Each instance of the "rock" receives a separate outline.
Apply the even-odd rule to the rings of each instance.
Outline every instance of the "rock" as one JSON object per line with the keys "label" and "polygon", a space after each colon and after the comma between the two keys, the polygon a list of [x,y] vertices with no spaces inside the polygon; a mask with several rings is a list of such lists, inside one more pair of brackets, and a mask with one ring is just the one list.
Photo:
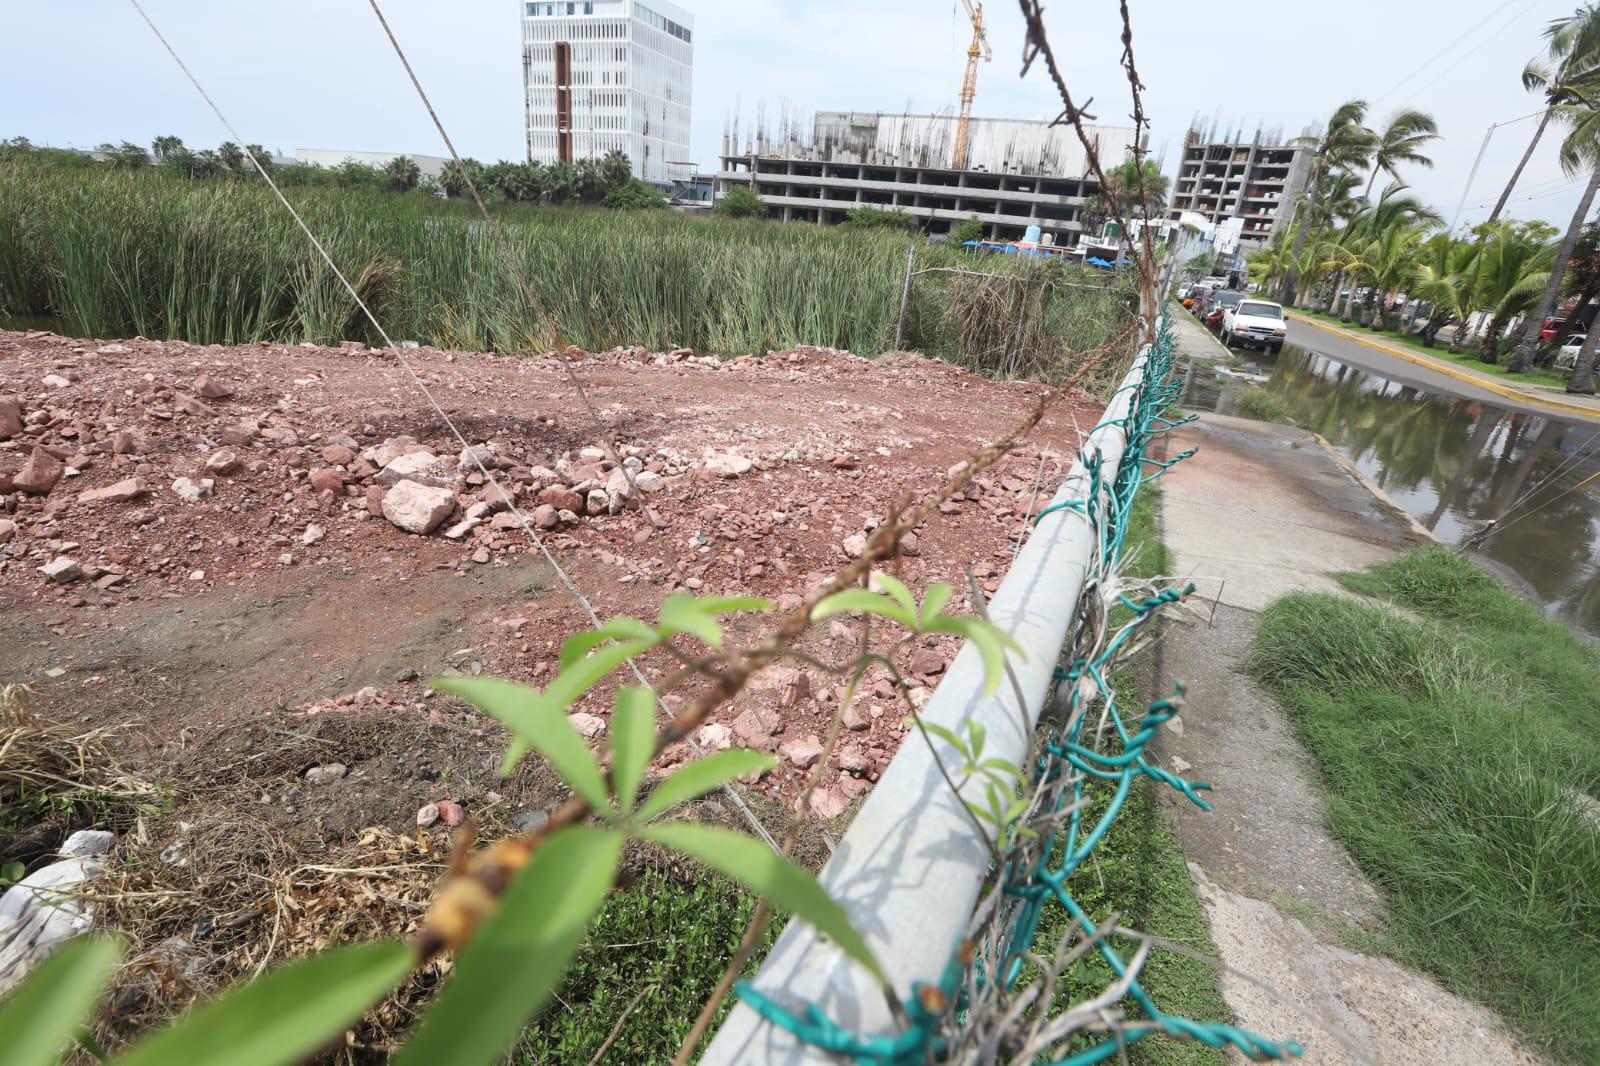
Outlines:
{"label": "rock", "polygon": [[1174,772],[1180,776],[1188,773],[1194,767],[1191,763],[1176,755],[1170,756],[1170,762]]}
{"label": "rock", "polygon": [[810,808],[821,819],[831,819],[840,816],[849,807],[849,798],[837,786],[824,789],[820,788],[813,792],[810,799]]}
{"label": "rock", "polygon": [[592,739],[604,733],[606,729],[606,724],[604,720],[594,715],[583,712],[577,712],[568,716],[570,722],[585,738]]}
{"label": "rock", "polygon": [[477,470],[480,466],[485,469],[493,469],[498,461],[498,457],[492,447],[486,444],[465,448],[461,451],[457,460],[457,466],[459,471]]}
{"label": "rock", "polygon": [[392,524],[405,531],[420,535],[432,532],[455,509],[455,495],[450,489],[422,484],[408,480],[402,480],[389,489],[382,501],[382,513]]}
{"label": "rock", "polygon": [[417,810],[415,817],[416,825],[424,828],[432,826],[439,821],[440,815],[438,804],[434,803],[428,803]]}
{"label": "rock", "polygon": [[46,495],[60,482],[65,472],[65,465],[58,458],[42,448],[35,446],[23,468],[12,478],[14,490],[25,494],[42,496]]}
{"label": "rock", "polygon": [[80,493],[78,499],[80,503],[119,503],[133,501],[146,491],[135,476],[98,489],[88,490]]}
{"label": "rock", "polygon": [[21,434],[24,426],[20,401],[17,396],[0,396],[0,440],[8,440]]}
{"label": "rock", "polygon": [[338,471],[329,467],[318,467],[311,470],[308,474],[308,482],[313,489],[318,492],[331,492],[338,496],[343,493],[345,482],[344,476]]}
{"label": "rock", "polygon": [[866,533],[857,533],[845,538],[842,542],[841,546],[846,555],[851,558],[859,557],[866,549],[868,540]]}
{"label": "rock", "polygon": [[57,557],[48,563],[36,569],[49,581],[58,584],[66,584],[77,580],[82,577],[82,571],[80,565],[75,559],[63,555]]}
{"label": "rock", "polygon": [[57,374],[47,374],[41,379],[43,384],[49,387],[60,389],[70,387],[71,381],[67,378]]}
{"label": "rock", "polygon": [[785,743],[779,749],[780,755],[797,768],[803,769],[811,767],[822,757],[824,750],[820,742],[814,737],[808,737],[803,740],[792,740]]}
{"label": "rock", "polygon": [[447,539],[456,540],[462,539],[481,524],[481,520],[468,517],[444,529],[443,534]]}
{"label": "rock", "polygon": [[443,800],[435,804],[438,812],[439,820],[443,825],[450,826],[460,825],[464,821],[465,813],[461,805],[455,801]]}
{"label": "rock", "polygon": [[325,463],[337,466],[347,466],[355,461],[355,453],[350,447],[340,444],[329,444],[320,450],[319,455]]}
{"label": "rock", "polygon": [[634,481],[640,491],[646,493],[656,493],[665,487],[665,480],[659,473],[647,470],[642,470],[634,475]]}
{"label": "rock", "polygon": [[79,830],[71,834],[58,850],[57,854],[63,858],[88,858],[98,856],[109,852],[115,840],[115,834],[109,831],[99,830]]}
{"label": "rock", "polygon": [[840,752],[837,761],[840,769],[848,773],[858,776],[864,775],[870,771],[873,764],[859,749],[849,748]]}
{"label": "rock", "polygon": [[597,488],[589,491],[586,498],[586,510],[589,515],[598,515],[606,513],[607,509],[608,497],[606,490],[602,488]]}
{"label": "rock", "polygon": [[237,452],[231,448],[224,447],[218,449],[210,454],[205,461],[204,466],[206,471],[220,476],[230,474],[237,470],[241,464],[241,460]]}
{"label": "rock", "polygon": [[176,495],[188,502],[196,502],[202,498],[211,495],[214,487],[214,480],[207,478],[196,481],[186,477],[179,477],[172,482],[171,489]]}
{"label": "rock", "polygon": [[5,545],[14,539],[18,528],[15,522],[9,519],[0,519],[0,545]]}
{"label": "rock", "polygon": [[523,834],[531,833],[543,828],[550,821],[550,815],[548,811],[530,809],[517,812],[513,819],[516,829]]}
{"label": "rock", "polygon": [[704,748],[710,750],[722,750],[730,747],[732,742],[731,731],[728,726],[720,723],[710,723],[700,728],[696,734],[697,741]]}
{"label": "rock", "polygon": [[322,526],[315,523],[307,525],[301,536],[301,543],[306,546],[314,545],[325,539],[326,531]]}
{"label": "rock", "polygon": [[304,777],[307,782],[314,785],[324,785],[345,777],[348,771],[347,765],[339,762],[330,763],[312,767],[305,771]]}
{"label": "rock", "polygon": [[917,534],[913,531],[907,531],[900,539],[900,549],[903,554],[909,557],[916,557],[920,555],[920,542]]}
{"label": "rock", "polygon": [[560,523],[560,518],[556,508],[548,504],[542,504],[534,509],[531,518],[535,526],[542,530],[552,530],[558,527]]}
{"label": "rock", "polygon": [[749,687],[752,692],[770,692],[775,694],[780,708],[787,709],[797,705],[810,695],[810,678],[803,670],[793,667],[775,666],[762,671],[750,678]]}
{"label": "rock", "polygon": [[208,375],[202,372],[194,381],[192,387],[196,395],[205,399],[218,400],[232,397],[234,391]]}
{"label": "rock", "polygon": [[910,673],[924,675],[941,673],[945,668],[945,663],[943,657],[936,649],[923,647],[917,650],[912,656],[907,668]]}
{"label": "rock", "polygon": [[567,509],[562,509],[558,511],[558,517],[561,522],[567,524],[574,524],[578,522],[580,516],[574,511]]}
{"label": "rock", "polygon": [[491,555],[487,547],[479,546],[472,554],[470,558],[473,563],[481,565],[489,563],[491,559]]}
{"label": "rock", "polygon": [[386,438],[381,444],[364,449],[361,453],[361,457],[375,466],[381,468],[406,453],[407,449],[416,446],[418,442],[414,438],[407,436]]}
{"label": "rock", "polygon": [[853,704],[845,710],[842,720],[842,723],[847,730],[856,731],[864,731],[870,728],[871,719]]}
{"label": "rock", "polygon": [[133,349],[126,345],[115,343],[111,343],[97,348],[95,354],[102,355],[128,355],[133,353]]}
{"label": "rock", "polygon": [[367,511],[375,517],[383,517],[382,504],[388,490],[381,486],[369,485],[365,493],[365,503]]}
{"label": "rock", "polygon": [[708,452],[703,461],[703,467],[707,473],[718,477],[731,478],[738,477],[749,471],[753,465],[751,460],[733,452]]}
{"label": "rock", "polygon": [[575,491],[563,485],[555,484],[542,489],[535,498],[537,503],[554,507],[558,511],[580,512],[584,510],[584,499]]}
{"label": "rock", "polygon": [[392,485],[408,480],[416,483],[440,487],[455,486],[457,478],[453,465],[430,452],[419,451],[400,455],[384,466],[373,479],[376,483],[382,485]]}
{"label": "rock", "polygon": [[732,731],[742,744],[771,750],[775,745],[773,734],[781,730],[782,726],[781,718],[775,711],[753,707],[740,714],[732,723]]}

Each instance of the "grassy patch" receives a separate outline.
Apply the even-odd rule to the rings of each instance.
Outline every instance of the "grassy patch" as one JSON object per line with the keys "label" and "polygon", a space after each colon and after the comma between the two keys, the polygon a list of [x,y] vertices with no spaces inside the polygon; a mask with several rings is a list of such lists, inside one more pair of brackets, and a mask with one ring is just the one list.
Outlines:
{"label": "grassy patch", "polygon": [[1565,372],[1536,367],[1519,374],[1509,374],[1505,364],[1485,364],[1479,360],[1477,343],[1470,338],[1460,353],[1451,353],[1447,342],[1430,349],[1414,337],[1390,330],[1374,331],[1355,322],[1345,323],[1334,315],[1300,309],[1296,309],[1297,313],[1329,324],[1372,336],[1442,362],[1455,364],[1512,382],[1548,385],[1564,388],[1568,380]]}
{"label": "grassy patch", "polygon": [[[1097,924],[1115,912],[1122,925],[1181,943],[1203,955],[1218,955],[1176,838],[1173,818],[1159,803],[1152,782],[1137,779],[1118,817],[1094,853],[1094,859],[1081,868],[1068,885],[1075,898]],[[1162,1011],[1204,1021],[1231,1020],[1231,1013],[1222,997],[1216,972],[1206,964],[1158,947],[1149,957],[1141,984]],[[1140,491],[1131,512],[1125,550],[1126,574],[1150,578],[1170,572],[1172,558],[1159,536],[1159,492],[1149,484]],[[1129,1061],[1142,1066],[1211,1066],[1227,1061],[1221,1052],[1198,1043],[1178,1041],[1160,1034],[1141,1039],[1129,1048]],[[1066,982],[1056,1001],[1063,1008],[1102,990],[1114,978],[1109,968],[1096,954]],[[1137,666],[1126,667],[1118,674],[1115,685],[1131,704],[1151,698],[1151,684]],[[1068,919],[1060,907],[1047,908],[1036,943],[1051,945],[1066,931]],[[1102,789],[1095,806],[1086,816],[1092,824],[1108,798]],[[1124,941],[1117,945],[1126,958],[1135,945]]]}
{"label": "grassy patch", "polygon": [[[669,1062],[721,975],[754,908],[755,900],[728,881],[708,875],[688,884],[651,869],[610,898],[550,1007],[528,1028],[511,1061],[525,1066],[588,1063],[622,1020],[621,1030],[601,1061],[609,1064]],[[781,918],[771,923],[767,947],[785,924]],[[731,994],[722,1006],[718,1022],[735,1003]]]}
{"label": "grassy patch", "polygon": [[1234,413],[1239,417],[1269,422],[1282,423],[1292,422],[1285,404],[1281,397],[1254,383],[1243,388],[1233,399]]}
{"label": "grassy patch", "polygon": [[1418,621],[1339,596],[1295,593],[1265,611],[1251,654],[1251,668],[1283,701],[1315,758],[1329,797],[1329,825],[1387,899],[1389,920],[1381,942],[1397,958],[1437,976],[1446,987],[1491,1006],[1559,1060],[1600,1062],[1600,832],[1579,797],[1600,793],[1600,653],[1447,549],[1419,549],[1371,571],[1342,578],[1352,590],[1390,599],[1422,618]]}

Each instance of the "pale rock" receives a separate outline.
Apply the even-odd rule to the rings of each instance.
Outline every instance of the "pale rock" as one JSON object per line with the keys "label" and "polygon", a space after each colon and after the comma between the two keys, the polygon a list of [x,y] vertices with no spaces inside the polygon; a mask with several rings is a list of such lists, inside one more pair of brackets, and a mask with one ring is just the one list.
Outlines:
{"label": "pale rock", "polygon": [[552,530],[558,527],[561,521],[560,515],[556,508],[548,504],[542,504],[534,509],[531,518],[536,527],[542,530]]}
{"label": "pale rock", "polygon": [[361,457],[376,466],[382,468],[405,453],[407,449],[418,444],[414,438],[407,436],[387,438],[380,444],[366,448],[361,453]]}
{"label": "pale rock", "polygon": [[769,750],[775,746],[774,733],[780,731],[782,727],[781,717],[774,711],[752,707],[741,713],[731,724],[733,732],[742,744]]}
{"label": "pale rock", "polygon": [[704,456],[703,467],[707,473],[718,477],[731,478],[738,477],[749,471],[753,465],[751,460],[733,452],[709,452]]}
{"label": "pale rock", "polygon": [[594,715],[583,712],[577,712],[568,716],[570,722],[585,738],[593,739],[605,732],[606,724],[604,720]]}
{"label": "pale rock", "polygon": [[417,810],[415,817],[415,822],[418,827],[425,828],[430,827],[439,821],[440,813],[438,803],[428,803]]}
{"label": "pale rock", "polygon": [[826,789],[818,789],[811,794],[810,806],[814,814],[823,819],[831,819],[843,814],[849,805],[849,799],[839,787],[831,787]]}
{"label": "pale rock", "polygon": [[646,493],[653,493],[658,492],[665,487],[665,481],[659,473],[647,470],[642,470],[635,474],[634,481],[640,491]]}
{"label": "pale rock", "polygon": [[455,540],[461,540],[469,533],[482,524],[481,519],[474,518],[469,516],[445,529],[442,534],[448,539]]}
{"label": "pale rock", "polygon": [[48,581],[59,584],[67,584],[82,577],[82,571],[79,562],[67,556],[59,556],[37,569]]}
{"label": "pale rock", "polygon": [[798,739],[785,742],[778,750],[781,756],[797,768],[804,769],[811,767],[822,757],[824,748],[815,737],[808,737],[802,740]]}
{"label": "pale rock", "polygon": [[128,355],[133,353],[133,349],[125,345],[117,343],[112,343],[97,348],[95,354],[102,355]]}
{"label": "pale rock", "polygon": [[320,449],[319,454],[323,462],[335,466],[347,466],[354,462],[356,455],[355,451],[348,445],[331,443]]}
{"label": "pale rock", "polygon": [[70,380],[60,375],[54,374],[47,374],[41,379],[43,384],[50,387],[59,389],[68,387],[72,384]]}
{"label": "pale rock", "polygon": [[1180,776],[1188,773],[1194,767],[1191,763],[1176,755],[1170,756],[1170,763],[1175,773]]}
{"label": "pale rock", "polygon": [[859,749],[849,748],[840,752],[837,760],[839,768],[848,773],[858,776],[864,775],[870,771],[872,763]]}
{"label": "pale rock", "polygon": [[326,530],[320,524],[312,523],[307,525],[300,538],[303,545],[310,546],[317,544],[325,538]]}
{"label": "pale rock", "polygon": [[0,440],[7,440],[20,435],[24,427],[20,399],[16,396],[0,396]]}
{"label": "pale rock", "polygon": [[584,508],[584,500],[577,492],[563,485],[553,484],[543,489],[536,495],[537,504],[547,504],[561,511],[581,512]]}
{"label": "pale rock", "polygon": [[865,552],[867,546],[868,538],[865,533],[857,533],[843,539],[841,546],[846,555],[851,558],[856,558]]}
{"label": "pale rock", "polygon": [[801,669],[783,666],[774,666],[754,675],[747,684],[751,692],[769,692],[776,696],[779,707],[784,709],[793,708],[810,695],[810,677]]}
{"label": "pale rock", "polygon": [[204,478],[197,481],[186,477],[179,477],[173,481],[171,488],[174,493],[187,502],[195,502],[212,494],[214,487],[214,479]]}
{"label": "pale rock", "polygon": [[78,498],[80,503],[99,503],[103,502],[116,503],[129,502],[139,497],[145,491],[138,478],[125,479],[105,487],[81,492]]}
{"label": "pale rock", "polygon": [[241,460],[238,454],[234,449],[225,447],[212,452],[205,461],[204,465],[207,472],[221,476],[233,473],[241,466]]}
{"label": "pale rock", "polygon": [[602,488],[597,488],[590,491],[586,498],[586,512],[591,515],[597,515],[605,513],[607,509],[608,497],[606,490]]}
{"label": "pale rock", "polygon": [[338,762],[333,762],[312,767],[305,771],[304,777],[307,782],[314,785],[324,785],[340,779],[346,776],[348,769],[345,764]]}
{"label": "pale rock", "polygon": [[702,747],[711,750],[721,750],[729,748],[732,742],[732,735],[729,727],[720,723],[711,723],[700,728],[696,734],[696,739]]}
{"label": "pale rock", "polygon": [[465,448],[460,452],[457,462],[458,470],[463,471],[476,470],[481,466],[486,469],[493,469],[498,461],[498,457],[492,446],[485,444]]}
{"label": "pale rock", "polygon": [[419,535],[425,535],[435,529],[455,509],[455,497],[451,489],[421,484],[410,480],[402,480],[389,489],[382,501],[383,516],[400,529]]}
{"label": "pale rock", "polygon": [[16,523],[9,519],[0,519],[0,545],[5,545],[14,539],[18,528]]}
{"label": "pale rock", "polygon": [[427,451],[417,451],[398,456],[383,467],[373,480],[380,485],[393,485],[407,480],[423,484],[438,486],[453,486],[456,482],[456,473],[449,462]]}

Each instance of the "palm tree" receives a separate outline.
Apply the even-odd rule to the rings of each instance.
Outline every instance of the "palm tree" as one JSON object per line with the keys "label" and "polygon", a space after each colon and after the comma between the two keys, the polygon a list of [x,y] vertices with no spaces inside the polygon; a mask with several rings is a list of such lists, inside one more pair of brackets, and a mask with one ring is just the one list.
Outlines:
{"label": "palm tree", "polygon": [[1392,259],[1398,252],[1397,246],[1384,244],[1389,231],[1418,227],[1417,241],[1428,230],[1443,223],[1438,213],[1407,193],[1408,186],[1395,181],[1387,186],[1378,199],[1350,220],[1335,241],[1330,260],[1349,278],[1351,285],[1341,317],[1343,321],[1350,321],[1357,284],[1363,279],[1376,282],[1377,265],[1385,261],[1392,276],[1399,278],[1399,263]]}
{"label": "palm tree", "polygon": [[1558,109],[1558,118],[1572,123],[1573,128],[1562,144],[1560,162],[1564,172],[1570,175],[1589,169],[1589,178],[1583,194],[1558,247],[1543,294],[1522,328],[1521,336],[1507,371],[1513,373],[1523,371],[1531,364],[1540,341],[1540,330],[1544,321],[1553,312],[1565,273],[1600,185],[1600,112],[1589,107],[1562,105]]}
{"label": "palm tree", "polygon": [[[1350,100],[1340,106],[1331,116],[1323,133],[1319,136],[1297,138],[1293,143],[1313,147],[1307,193],[1296,206],[1297,216],[1303,208],[1310,219],[1316,219],[1328,191],[1328,179],[1335,172],[1341,170],[1353,171],[1365,168],[1373,150],[1374,134],[1363,123],[1368,106],[1364,100]],[[1299,259],[1310,227],[1301,227],[1297,232],[1289,269],[1285,276],[1280,292],[1283,297],[1293,292],[1295,284],[1294,262]]]}
{"label": "palm tree", "polygon": [[[1479,244],[1475,241],[1458,240],[1445,233],[1438,233],[1423,243],[1417,251],[1408,281],[1408,295],[1415,300],[1429,303],[1433,310],[1420,333],[1425,347],[1433,348],[1438,331],[1451,322],[1464,323],[1468,315],[1469,291],[1476,267]],[[1464,331],[1458,326],[1458,335]]]}
{"label": "palm tree", "polygon": [[1585,94],[1581,83],[1591,80],[1600,61],[1600,22],[1593,4],[1585,3],[1570,16],[1553,20],[1543,32],[1548,41],[1548,64],[1536,59],[1529,62],[1523,71],[1522,82],[1526,91],[1541,93],[1545,100],[1545,108],[1529,143],[1488,218],[1489,222],[1497,221],[1551,119],[1556,116],[1558,107],[1582,102]]}
{"label": "palm tree", "polygon": [[1429,115],[1418,110],[1402,110],[1391,116],[1383,131],[1375,136],[1372,151],[1373,168],[1363,196],[1370,199],[1373,184],[1380,173],[1386,173],[1398,182],[1397,166],[1401,163],[1410,163],[1429,168],[1433,165],[1431,158],[1423,155],[1421,149],[1430,141],[1438,138],[1436,121]]}
{"label": "palm tree", "polygon": [[1546,243],[1534,240],[1518,227],[1504,221],[1485,228],[1485,239],[1475,273],[1472,296],[1476,308],[1490,313],[1490,322],[1481,341],[1480,361],[1489,364],[1497,362],[1497,341],[1507,322],[1534,307],[1552,274],[1552,247]]}
{"label": "palm tree", "polygon": [[408,156],[400,155],[390,160],[384,170],[391,189],[398,193],[403,193],[417,187],[421,179],[421,171],[417,163]]}

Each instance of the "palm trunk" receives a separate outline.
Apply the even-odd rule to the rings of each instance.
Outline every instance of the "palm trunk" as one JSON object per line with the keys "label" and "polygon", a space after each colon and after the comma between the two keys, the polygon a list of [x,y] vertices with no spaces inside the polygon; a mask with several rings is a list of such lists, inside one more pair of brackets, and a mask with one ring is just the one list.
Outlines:
{"label": "palm trunk", "polygon": [[1463,349],[1467,333],[1467,323],[1471,313],[1466,313],[1459,318],[1455,325],[1449,350],[1450,354],[1459,354]]}
{"label": "palm trunk", "polygon": [[1340,315],[1340,322],[1349,323],[1353,314],[1354,302],[1358,279],[1357,275],[1352,273],[1349,277],[1349,291],[1345,299]]}
{"label": "palm trunk", "polygon": [[1566,391],[1573,394],[1592,395],[1596,393],[1595,374],[1595,353],[1597,342],[1600,342],[1600,331],[1590,331],[1580,349],[1566,387]]}
{"label": "palm trunk", "polygon": [[1491,319],[1480,346],[1480,363],[1491,365],[1497,364],[1497,345],[1499,336],[1503,327],[1503,317],[1497,312]]}
{"label": "palm trunk", "polygon": [[1342,269],[1333,276],[1331,289],[1323,306],[1324,313],[1332,313],[1334,308],[1338,301],[1338,294],[1344,275]]}
{"label": "palm trunk", "polygon": [[1459,467],[1439,497],[1435,508],[1422,523],[1431,531],[1435,529],[1448,507],[1463,487],[1490,435],[1498,424],[1501,416],[1491,415],[1486,411],[1479,415],[1466,451],[1461,458]]}
{"label": "palm trunk", "polygon": [[1567,267],[1597,191],[1600,187],[1600,162],[1593,169],[1583,195],[1559,247],[1544,293],[1535,311],[1522,326],[1520,339],[1507,372],[1520,372],[1530,365],[1540,340],[1539,333],[1545,319],[1552,314]]}
{"label": "palm trunk", "polygon": [[1552,115],[1552,110],[1548,108],[1543,114],[1533,136],[1488,219],[1488,224],[1497,221],[1524,169],[1531,157]]}

